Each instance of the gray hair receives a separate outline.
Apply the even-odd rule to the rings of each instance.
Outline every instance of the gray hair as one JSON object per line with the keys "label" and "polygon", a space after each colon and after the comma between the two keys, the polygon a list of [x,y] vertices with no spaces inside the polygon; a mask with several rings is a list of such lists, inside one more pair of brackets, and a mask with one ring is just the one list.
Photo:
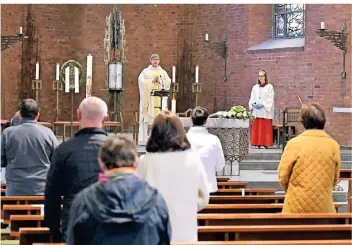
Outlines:
{"label": "gray hair", "polygon": [[104,119],[107,115],[108,110],[106,102],[99,98],[92,96],[94,97],[89,97],[84,99],[81,103],[79,107],[79,109],[82,115],[82,119],[90,121],[100,121]]}
{"label": "gray hair", "polygon": [[160,56],[157,54],[152,54],[150,58],[150,60],[151,62],[153,58],[158,58],[160,61]]}

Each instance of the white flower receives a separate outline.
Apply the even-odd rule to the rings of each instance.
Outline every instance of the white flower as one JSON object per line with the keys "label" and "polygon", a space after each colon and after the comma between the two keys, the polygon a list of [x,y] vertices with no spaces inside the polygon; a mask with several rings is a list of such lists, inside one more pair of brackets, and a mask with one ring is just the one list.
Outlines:
{"label": "white flower", "polygon": [[247,112],[245,110],[243,113],[243,117],[247,117]]}

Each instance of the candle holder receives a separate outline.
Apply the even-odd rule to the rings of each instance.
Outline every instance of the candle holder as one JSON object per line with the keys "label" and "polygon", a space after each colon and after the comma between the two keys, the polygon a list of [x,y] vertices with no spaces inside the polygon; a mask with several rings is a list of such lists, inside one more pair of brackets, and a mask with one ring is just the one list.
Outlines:
{"label": "candle holder", "polygon": [[316,31],[316,32],[319,36],[331,41],[335,47],[340,48],[343,52],[343,70],[341,74],[341,79],[346,79],[345,60],[346,55],[347,51],[347,35],[348,35],[347,31],[347,27],[346,23],[344,23],[340,31],[327,31],[327,29],[326,28],[322,29],[321,28]]}
{"label": "candle holder", "polygon": [[192,93],[195,93],[196,101],[195,106],[198,106],[198,93],[201,93],[202,92],[202,88],[200,83],[192,83],[192,85],[191,89]]}
{"label": "candle holder", "polygon": [[39,90],[43,89],[42,88],[42,81],[40,80],[32,80],[32,90],[35,90],[35,99],[38,104],[39,101]]}
{"label": "candle holder", "polygon": [[56,114],[56,122],[58,121],[58,117],[60,113],[59,104],[59,92],[63,90],[63,88],[62,83],[58,80],[54,80],[53,83],[53,90],[56,91],[56,110],[55,108]]}
{"label": "candle holder", "polygon": [[217,42],[211,43],[207,38],[204,42],[204,46],[213,50],[220,56],[223,58],[225,63],[224,68],[224,75],[223,80],[226,81],[227,81],[227,66],[228,48],[228,43],[227,34],[223,42]]}
{"label": "candle holder", "polygon": [[25,39],[29,37],[27,36],[22,35],[24,34],[18,33],[16,35],[12,36],[1,36],[1,51],[5,50],[6,49],[15,43],[19,41],[23,41]]}

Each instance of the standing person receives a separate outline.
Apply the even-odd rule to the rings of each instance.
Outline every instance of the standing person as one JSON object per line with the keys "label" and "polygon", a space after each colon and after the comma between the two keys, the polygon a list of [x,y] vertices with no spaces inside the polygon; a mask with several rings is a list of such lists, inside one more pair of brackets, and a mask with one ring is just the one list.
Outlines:
{"label": "standing person", "polygon": [[151,135],[146,146],[147,154],[142,156],[137,166],[137,171],[138,175],[161,193],[165,199],[169,212],[171,223],[172,235],[171,242],[192,242],[197,241],[197,212],[205,207],[209,201],[209,194],[207,188],[207,177],[199,153],[192,151],[184,129],[179,118],[174,113],[167,111],[162,111],[155,118],[151,131]]}
{"label": "standing person", "polygon": [[[169,90],[170,86],[171,80],[166,71],[159,65],[160,61],[160,57],[157,53],[150,56],[150,65],[141,72],[138,78],[139,89],[140,97],[139,118],[139,122],[138,145],[146,145],[148,138],[148,128],[152,123],[155,117],[161,110],[155,107],[161,106],[159,97],[151,96],[151,91],[154,89],[158,90],[162,89]],[[163,101],[167,104],[167,97],[163,97]]]}
{"label": "standing person", "polygon": [[6,196],[21,196],[44,195],[45,184],[50,164],[50,160],[57,145],[57,140],[52,130],[37,123],[40,109],[38,103],[32,99],[26,99],[21,102],[18,115],[20,119],[17,126],[13,126],[5,129],[1,136],[1,167],[6,169]]}
{"label": "standing person", "polygon": [[[77,111],[77,115],[80,125],[80,130],[69,140],[64,142],[58,146],[54,153],[49,172],[47,177],[45,195],[45,225],[50,228],[56,240],[61,240],[61,231],[63,234],[63,240],[66,240],[66,232],[69,209],[72,201],[77,193],[94,183],[98,181],[98,175],[101,171],[98,161],[98,152],[100,147],[107,139],[107,135],[104,131],[103,127],[103,123],[107,116],[107,106],[105,102],[99,98],[95,97],[88,97],[82,101]],[[61,198],[63,195],[63,208],[61,211]]]}
{"label": "standing person", "polygon": [[147,245],[170,245],[171,232],[168,212],[165,201],[160,193],[146,182],[139,179],[135,173],[135,165],[138,158],[135,144],[130,140],[121,136],[113,136],[107,140],[101,148],[99,154],[99,163],[105,177],[99,182],[94,184],[77,194],[73,202],[70,212],[67,232],[68,236],[67,245],[106,244],[117,244],[130,245],[134,244]]}
{"label": "standing person", "polygon": [[207,175],[208,189],[209,193],[216,192],[218,189],[216,175],[216,171],[219,171],[223,169],[225,165],[225,160],[223,151],[221,143],[219,139],[216,135],[210,134],[206,128],[206,123],[209,115],[207,109],[197,106],[199,107],[194,108],[191,114],[191,119],[193,126],[188,130],[187,137],[191,145],[191,149],[199,153]]}
{"label": "standing person", "polygon": [[341,161],[340,158],[340,145],[328,135],[324,130],[326,120],[324,110],[317,102],[302,106],[301,113],[301,121],[305,129],[303,133],[292,139],[288,143],[285,148],[278,168],[279,182],[286,195],[282,212],[285,213],[336,213],[333,201],[332,192],[339,178]]}
{"label": "standing person", "polygon": [[266,148],[273,145],[273,137],[272,120],[274,116],[274,89],[272,85],[268,80],[266,71],[262,69],[259,73],[257,84],[253,86],[249,102],[249,110],[253,110],[252,113],[254,117],[252,124],[251,139],[251,145],[260,148],[263,146]]}

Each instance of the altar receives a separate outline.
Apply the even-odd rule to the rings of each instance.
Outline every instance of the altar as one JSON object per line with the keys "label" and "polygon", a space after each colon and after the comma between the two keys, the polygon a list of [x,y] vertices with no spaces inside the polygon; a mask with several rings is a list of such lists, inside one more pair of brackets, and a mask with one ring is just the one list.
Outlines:
{"label": "altar", "polygon": [[[226,162],[225,168],[217,173],[218,176],[229,176],[233,175],[238,176],[240,172],[239,166],[239,162],[243,160],[248,154],[249,150],[249,120],[235,119],[209,118],[206,123],[206,127],[211,134],[218,136],[222,145],[223,150]],[[191,119],[187,117],[180,117],[181,122],[187,132],[192,125]]]}

